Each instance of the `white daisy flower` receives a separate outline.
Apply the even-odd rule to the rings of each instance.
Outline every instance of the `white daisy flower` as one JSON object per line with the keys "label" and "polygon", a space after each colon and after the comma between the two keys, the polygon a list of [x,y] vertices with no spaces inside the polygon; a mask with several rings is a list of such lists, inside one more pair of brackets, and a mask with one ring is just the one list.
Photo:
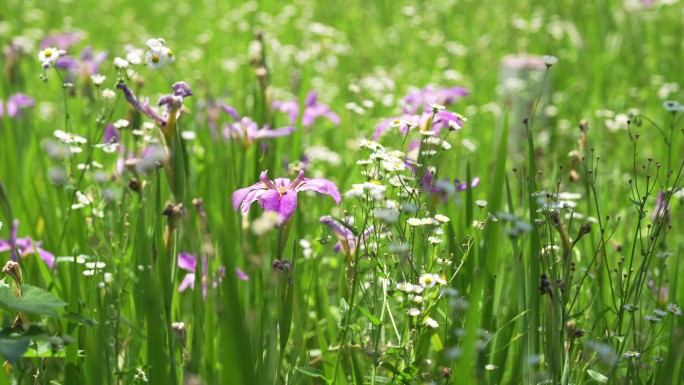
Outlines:
{"label": "white daisy flower", "polygon": [[434,329],[439,327],[439,326],[438,322],[430,317],[427,317],[423,322],[425,325],[429,327]]}

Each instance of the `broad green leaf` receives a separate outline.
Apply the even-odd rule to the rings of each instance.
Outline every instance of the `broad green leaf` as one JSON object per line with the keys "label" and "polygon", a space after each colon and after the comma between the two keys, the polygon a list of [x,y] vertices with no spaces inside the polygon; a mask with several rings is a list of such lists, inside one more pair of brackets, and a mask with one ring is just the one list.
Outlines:
{"label": "broad green leaf", "polygon": [[17,298],[13,292],[9,285],[0,285],[0,307],[10,310],[21,311],[29,313],[56,316],[55,310],[59,309],[68,305],[53,294],[38,287],[27,285],[22,285],[22,298]]}
{"label": "broad green leaf", "polygon": [[11,364],[15,364],[23,355],[27,350],[32,339],[24,337],[19,338],[4,338],[0,339],[0,355]]}

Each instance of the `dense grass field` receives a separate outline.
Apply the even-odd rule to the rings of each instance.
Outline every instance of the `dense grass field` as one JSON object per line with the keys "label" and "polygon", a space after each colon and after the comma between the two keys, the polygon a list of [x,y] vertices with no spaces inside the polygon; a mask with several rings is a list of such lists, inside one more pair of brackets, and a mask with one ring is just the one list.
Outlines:
{"label": "dense grass field", "polygon": [[683,300],[684,105],[683,93],[684,5],[678,0],[568,1],[306,1],[284,2],[3,0],[0,6],[0,255],[2,259],[0,352],[1,384],[684,384]]}

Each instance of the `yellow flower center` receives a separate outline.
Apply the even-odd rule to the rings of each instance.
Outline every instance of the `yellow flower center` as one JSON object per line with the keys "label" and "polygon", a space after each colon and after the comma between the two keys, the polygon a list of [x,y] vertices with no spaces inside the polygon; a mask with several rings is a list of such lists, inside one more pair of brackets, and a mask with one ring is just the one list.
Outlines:
{"label": "yellow flower center", "polygon": [[51,57],[53,53],[52,52],[50,49],[46,49],[44,52],[44,55],[47,57]]}
{"label": "yellow flower center", "polygon": [[285,187],[282,186],[278,188],[278,190],[281,196],[285,194],[287,190],[286,191]]}
{"label": "yellow flower center", "polygon": [[168,49],[167,50],[167,56],[169,57],[173,57],[174,54],[173,54],[172,50]]}
{"label": "yellow flower center", "polygon": [[432,281],[433,280],[429,277],[425,277],[424,282],[429,285]]}
{"label": "yellow flower center", "polygon": [[152,55],[151,60],[154,63],[158,63],[160,60],[159,56],[155,55]]}

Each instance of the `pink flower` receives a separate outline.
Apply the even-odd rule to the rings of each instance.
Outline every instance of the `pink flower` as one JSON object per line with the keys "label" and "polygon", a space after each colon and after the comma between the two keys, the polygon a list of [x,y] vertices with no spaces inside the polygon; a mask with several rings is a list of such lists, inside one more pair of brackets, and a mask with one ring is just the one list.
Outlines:
{"label": "pink flower", "polygon": [[277,178],[272,181],[267,178],[267,171],[263,171],[260,176],[261,181],[251,186],[237,190],[232,195],[233,208],[236,210],[240,207],[242,212],[246,213],[253,202],[258,201],[260,206],[267,211],[276,211],[280,216],[279,225],[287,221],[293,214],[297,206],[297,193],[300,191],[315,191],[322,194],[326,194],[331,196],[338,205],[341,200],[341,196],[336,185],[332,182],[326,179],[319,178],[313,179],[305,178],[303,169],[294,181],[284,178]]}

